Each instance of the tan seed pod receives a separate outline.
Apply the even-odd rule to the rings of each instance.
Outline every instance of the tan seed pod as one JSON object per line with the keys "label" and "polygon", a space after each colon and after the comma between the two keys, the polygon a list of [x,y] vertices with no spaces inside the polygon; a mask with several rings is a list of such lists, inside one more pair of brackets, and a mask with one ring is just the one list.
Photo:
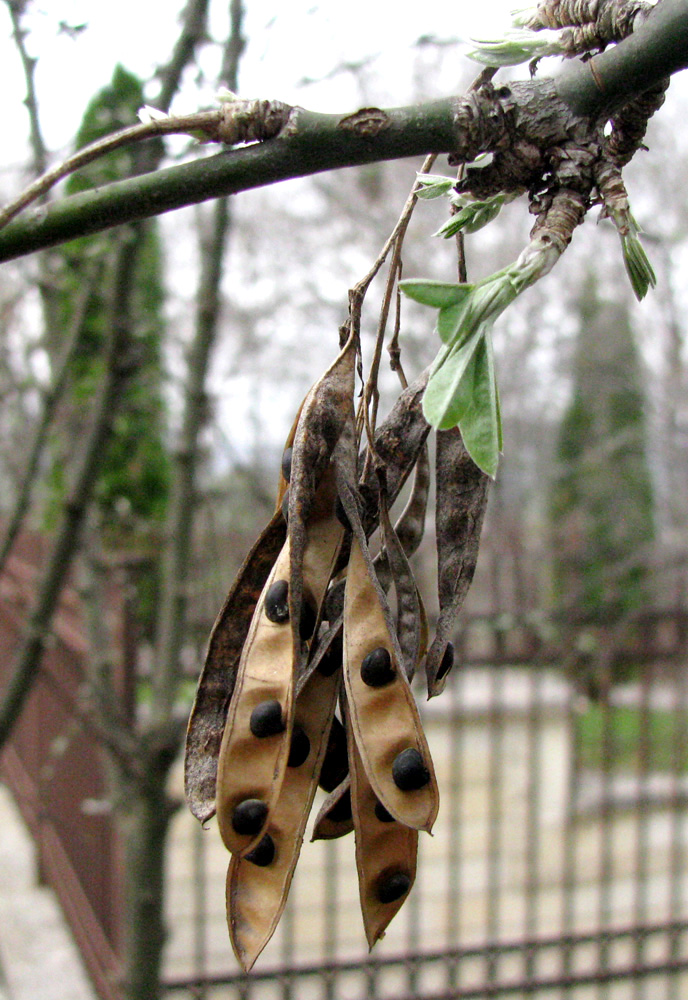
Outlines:
{"label": "tan seed pod", "polygon": [[417,862],[418,832],[398,822],[386,811],[374,792],[362,763],[356,741],[352,739],[349,745],[350,755],[351,797],[356,847],[356,857],[361,908],[368,945],[371,949],[381,937],[407,897],[415,880]]}
{"label": "tan seed pod", "polygon": [[244,970],[248,972],[274,932],[284,907],[298,858],[308,817],[316,788],[342,676],[338,672],[327,677],[315,672],[304,688],[295,707],[294,733],[301,733],[306,744],[300,746],[296,740],[292,739],[291,764],[287,768],[278,799],[271,812],[262,854],[257,854],[257,864],[248,857],[233,856],[228,869],[226,890],[227,916],[230,936],[235,953]]}
{"label": "tan seed pod", "polygon": [[313,841],[324,839],[336,839],[351,833],[354,827],[351,800],[351,788],[350,775],[348,774],[340,784],[327,795],[320,808],[314,824],[312,837]]}
{"label": "tan seed pod", "polygon": [[289,599],[295,656],[298,661],[300,646],[298,631],[306,570],[303,564],[306,541],[306,525],[309,521],[313,506],[321,495],[320,482],[329,466],[331,457],[344,426],[352,411],[355,375],[356,339],[352,333],[336,359],[309,392],[304,402],[294,436],[292,454],[288,509],[288,528],[291,550],[291,558]]}
{"label": "tan seed pod", "polygon": [[[229,709],[219,757],[216,794],[219,826],[225,845],[234,853],[246,853],[260,840],[269,821],[269,814],[278,797],[286,766],[292,731],[292,710],[295,668],[288,598],[291,543],[287,540],[268,579],[255,612],[242,655],[235,692]],[[334,470],[329,470],[323,481],[306,527],[303,565],[307,600],[302,609],[309,608],[314,628],[343,536],[343,528],[334,515]],[[255,805],[251,814],[246,803],[262,803],[262,811]]]}
{"label": "tan seed pod", "polygon": [[[218,761],[216,800],[219,829],[226,847],[234,853],[245,853],[259,841],[267,824],[269,811],[276,801],[287,760],[291,733],[293,684],[292,655],[293,651],[288,615],[282,613],[282,621],[270,621],[266,612],[266,602],[274,586],[287,580],[289,571],[289,544],[287,540],[269,576],[253,617],[242,655],[234,694],[229,708]],[[255,713],[265,712],[266,707],[273,710],[271,733],[255,736]],[[263,808],[248,816],[244,803],[260,803]],[[279,607],[287,608],[284,599]]]}
{"label": "tan seed pod", "polygon": [[[286,540],[286,523],[281,510],[282,501],[288,485],[283,462],[279,479],[274,515],[254,544],[241,567],[212,629],[207,651],[187,729],[184,766],[185,793],[191,813],[203,823],[214,816],[218,758],[229,705],[234,688],[241,655],[254,611],[268,575]],[[286,440],[284,455],[291,451],[296,429],[303,406],[302,402]]]}
{"label": "tan seed pod", "polygon": [[187,730],[184,768],[186,797],[192,814],[203,823],[214,816],[218,759],[228,708],[235,684],[241,654],[255,609],[266,580],[286,539],[286,525],[279,510],[258,538],[243,564],[212,630],[207,652]]}
{"label": "tan seed pod", "polygon": [[345,484],[340,482],[339,493],[354,530],[346,584],[344,622],[344,678],[352,728],[367,775],[378,798],[397,820],[416,829],[431,830],[439,805],[439,795],[431,758],[413,695],[402,666],[402,657],[385,597],[377,581],[353,499]]}
{"label": "tan seed pod", "polygon": [[389,517],[386,492],[382,487],[379,496],[379,510],[381,539],[394,583],[397,608],[396,628],[399,645],[403,658],[403,667],[409,682],[413,677],[419,661],[421,638],[421,622],[420,601],[416,581],[406,555]]}
{"label": "tan seed pod", "polygon": [[443,691],[450,668],[453,652],[450,641],[456,626],[456,621],[472,581],[477,559],[481,531],[488,498],[489,476],[480,470],[468,454],[458,428],[437,432],[436,467],[436,529],[438,556],[438,588],[440,612],[434,639],[426,657],[426,671],[429,698]]}

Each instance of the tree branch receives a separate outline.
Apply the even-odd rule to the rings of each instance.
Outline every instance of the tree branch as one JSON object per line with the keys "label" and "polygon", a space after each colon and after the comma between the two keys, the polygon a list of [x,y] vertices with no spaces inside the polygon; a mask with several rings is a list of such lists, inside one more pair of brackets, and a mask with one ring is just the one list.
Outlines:
{"label": "tree branch", "polygon": [[[431,153],[454,153],[467,161],[505,137],[504,130],[497,136],[495,123],[468,98],[449,98],[424,105],[386,110],[364,109],[351,115],[322,115],[294,107],[276,138],[109,185],[97,191],[80,194],[29,213],[0,230],[0,262],[129,221],[137,220],[210,199],[294,178],[343,167]],[[540,113],[542,123],[550,129],[560,111],[560,130],[566,131],[573,119],[594,121],[688,64],[688,0],[662,0],[638,32],[585,63],[571,63],[555,82],[545,77],[510,87],[532,114]],[[531,119],[530,130],[537,130],[538,122]]]}
{"label": "tree branch", "polygon": [[15,663],[14,670],[0,703],[0,748],[4,745],[19,715],[38,670],[53,614],[64,580],[79,542],[81,531],[105,448],[124,390],[124,386],[131,373],[131,354],[129,309],[131,294],[131,273],[137,254],[136,234],[130,234],[130,244],[120,246],[110,316],[110,334],[106,370],[94,405],[92,426],[85,440],[73,486],[64,504],[62,516],[49,561],[40,586]]}

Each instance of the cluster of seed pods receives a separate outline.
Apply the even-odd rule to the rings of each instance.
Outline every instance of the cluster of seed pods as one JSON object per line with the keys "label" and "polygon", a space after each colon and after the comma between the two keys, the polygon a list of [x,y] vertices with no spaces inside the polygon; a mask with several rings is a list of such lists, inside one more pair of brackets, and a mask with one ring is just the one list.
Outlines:
{"label": "cluster of seed pods", "polygon": [[[247,557],[214,626],[187,733],[184,782],[191,811],[203,823],[216,813],[223,842],[231,854],[226,891],[228,925],[233,948],[243,968],[249,970],[273,933],[283,910],[318,785],[327,793],[314,825],[313,839],[340,837],[354,830],[362,916],[370,947],[379,939],[409,893],[415,877],[419,831],[431,831],[440,803],[430,754],[410,683],[425,657],[430,695],[441,691],[454,658],[450,635],[473,572],[487,493],[486,478],[467,456],[458,431],[440,432],[437,445],[437,515],[440,614],[431,644],[422,602],[408,560],[423,536],[429,484],[428,431],[421,406],[426,374],[404,390],[367,451],[358,456],[354,417],[355,341],[351,335],[334,362],[305,398],[284,449],[275,513]],[[391,523],[389,509],[413,471],[413,486],[396,526]],[[368,539],[379,532],[379,554],[372,558]],[[395,611],[386,597],[394,582]]]}

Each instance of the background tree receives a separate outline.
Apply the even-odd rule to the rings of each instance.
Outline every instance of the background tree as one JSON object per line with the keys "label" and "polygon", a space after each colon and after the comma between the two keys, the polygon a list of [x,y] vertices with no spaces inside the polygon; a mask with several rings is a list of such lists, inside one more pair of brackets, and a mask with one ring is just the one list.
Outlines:
{"label": "background tree", "polygon": [[654,533],[652,488],[646,454],[645,404],[639,360],[626,308],[621,304],[600,299],[594,278],[589,276],[577,301],[578,328],[575,347],[572,396],[560,426],[551,507],[557,604],[568,609],[567,615],[610,626],[645,608],[650,601],[649,560]]}

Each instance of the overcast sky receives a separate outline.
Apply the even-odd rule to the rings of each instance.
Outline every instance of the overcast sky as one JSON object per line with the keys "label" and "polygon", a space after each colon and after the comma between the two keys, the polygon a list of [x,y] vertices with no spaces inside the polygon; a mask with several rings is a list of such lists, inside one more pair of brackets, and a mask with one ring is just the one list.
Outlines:
{"label": "overcast sky", "polygon": [[[331,2],[317,4],[295,0],[246,0],[245,33],[250,42],[241,66],[241,96],[279,98],[291,103],[307,103],[316,110],[348,110],[348,100],[356,98],[351,81],[341,77],[317,86],[298,86],[304,78],[322,79],[341,61],[356,61],[380,54],[375,67],[381,78],[389,80],[390,94],[398,90],[403,103],[409,48],[421,34],[444,39],[491,33],[508,24],[512,0],[490,0],[489,5],[464,5],[460,18],[455,14],[460,5],[448,5],[445,0],[424,0],[423,5],[396,5],[368,0],[350,0],[345,4]],[[169,56],[178,32],[177,12],[183,0],[117,0],[116,4],[86,0],[37,0],[26,22],[30,30],[28,45],[31,55],[39,57],[36,77],[45,137],[51,149],[62,149],[71,142],[89,97],[108,82],[118,60],[144,79]],[[0,5],[0,83],[3,100],[2,164],[19,161],[17,138],[26,132],[26,116],[21,103],[24,82],[12,40],[9,14],[4,4]],[[226,35],[228,4],[214,3],[213,34],[220,39]],[[75,39],[56,31],[61,20],[71,25],[88,24],[88,28]],[[187,111],[197,104],[197,94],[186,93]],[[213,53],[209,49],[202,58],[211,73]]]}

